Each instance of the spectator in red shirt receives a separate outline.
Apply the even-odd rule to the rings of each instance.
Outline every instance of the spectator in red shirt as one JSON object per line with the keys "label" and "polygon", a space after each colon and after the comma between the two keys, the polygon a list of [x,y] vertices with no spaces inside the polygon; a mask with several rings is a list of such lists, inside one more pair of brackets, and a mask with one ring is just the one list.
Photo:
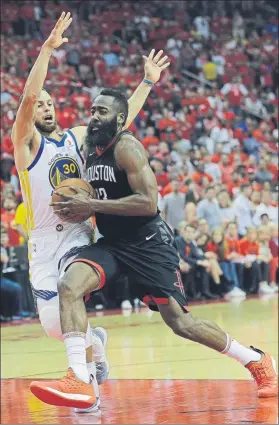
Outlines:
{"label": "spectator in red shirt", "polygon": [[217,143],[216,146],[216,150],[215,154],[212,155],[211,160],[212,162],[217,163],[219,164],[223,150],[223,144],[221,143]]}
{"label": "spectator in red shirt", "polygon": [[224,184],[228,184],[232,182],[232,176],[234,169],[234,167],[233,166],[229,164],[229,155],[225,154],[222,154],[220,164],[219,164],[222,175],[222,183]]}
{"label": "spectator in red shirt", "polygon": [[239,192],[241,184],[243,183],[243,180],[237,170],[234,170],[231,177],[231,181],[232,182],[228,183],[227,188],[229,194],[231,198],[235,198]]}
{"label": "spectator in red shirt", "polygon": [[[278,290],[278,281],[276,278],[276,276],[278,272],[278,254],[279,250],[278,235],[278,225],[274,225],[273,223],[269,225],[270,233],[271,239],[270,237],[269,243],[269,247],[273,258],[272,259],[270,263],[270,273],[271,287],[277,288],[277,292]],[[277,280],[277,284],[276,286],[276,282]]]}
{"label": "spectator in red shirt", "polygon": [[159,145],[160,141],[159,141],[158,137],[155,136],[155,128],[152,126],[148,126],[146,130],[146,136],[142,139],[142,143],[145,149],[147,149],[150,144],[152,144]]}
{"label": "spectator in red shirt", "polygon": [[193,173],[191,177],[193,181],[197,184],[200,184],[202,179],[205,177],[206,178],[207,178],[210,183],[214,181],[213,180],[212,176],[206,173],[205,173],[204,169],[205,167],[203,162],[199,162],[196,166],[196,170]]}
{"label": "spectator in red shirt", "polygon": [[244,268],[245,266],[244,275],[244,282],[246,282],[246,288],[248,292],[253,293],[257,293],[259,289],[260,271],[259,264],[258,266],[257,260],[259,256],[259,245],[257,242],[257,232],[256,228],[250,227],[247,231],[246,236],[240,240],[239,244],[240,248],[240,252],[244,259]]}
{"label": "spectator in red shirt", "polygon": [[18,231],[13,228],[13,222],[15,218],[15,213],[17,205],[15,199],[11,198],[5,198],[3,202],[3,211],[1,214],[1,225],[6,228],[9,238],[8,246],[16,246],[20,245],[20,235]]}
{"label": "spectator in red shirt", "polygon": [[214,252],[217,256],[218,261],[225,277],[229,282],[232,282],[233,286],[231,290],[225,295],[226,298],[242,296],[240,297],[246,297],[245,292],[240,289],[239,277],[237,271],[236,264],[231,261],[226,249],[226,245],[224,233],[221,228],[215,228],[212,233],[211,242],[208,243],[207,247],[207,251]]}
{"label": "spectator in red shirt", "polygon": [[158,159],[152,159],[150,163],[151,167],[153,170],[157,181],[158,187],[158,189],[161,195],[165,186],[167,186],[169,182],[169,176],[167,172],[165,172],[164,167],[164,162]]}
{"label": "spectator in red shirt", "polygon": [[238,77],[233,77],[232,82],[233,83],[228,83],[226,84],[222,87],[221,92],[225,97],[226,95],[230,107],[236,115],[240,115],[242,102],[243,102],[243,98],[247,96],[248,95],[248,91],[246,87],[241,83],[241,78],[237,76]]}

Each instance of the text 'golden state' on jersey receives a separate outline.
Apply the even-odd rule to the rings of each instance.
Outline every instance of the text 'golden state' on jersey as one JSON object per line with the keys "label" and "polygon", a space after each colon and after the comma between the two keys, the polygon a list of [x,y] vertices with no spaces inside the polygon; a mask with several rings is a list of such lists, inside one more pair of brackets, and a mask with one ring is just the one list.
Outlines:
{"label": "text 'golden state' on jersey", "polygon": [[24,202],[26,206],[29,232],[34,229],[53,227],[57,226],[61,221],[53,212],[52,207],[49,206],[53,190],[64,180],[70,178],[84,178],[84,161],[78,147],[76,139],[73,133],[69,130],[67,130],[60,141],[42,136],[41,143],[38,153],[32,164],[26,170],[19,173]]}

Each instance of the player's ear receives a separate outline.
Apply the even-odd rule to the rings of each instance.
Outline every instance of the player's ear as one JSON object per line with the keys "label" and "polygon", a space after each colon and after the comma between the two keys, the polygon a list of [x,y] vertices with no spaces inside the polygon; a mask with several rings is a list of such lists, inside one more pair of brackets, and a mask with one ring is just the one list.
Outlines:
{"label": "player's ear", "polygon": [[123,127],[125,120],[125,116],[123,112],[119,112],[121,113],[118,113],[117,118],[117,123],[122,125]]}

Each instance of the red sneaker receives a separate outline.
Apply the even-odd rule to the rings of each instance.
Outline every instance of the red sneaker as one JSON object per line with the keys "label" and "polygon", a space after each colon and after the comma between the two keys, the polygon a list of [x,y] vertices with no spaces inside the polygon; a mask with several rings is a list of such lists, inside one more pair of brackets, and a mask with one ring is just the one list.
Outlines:
{"label": "red sneaker", "polygon": [[252,349],[262,355],[261,361],[250,362],[245,366],[250,372],[257,384],[258,388],[258,396],[262,398],[274,397],[278,397],[278,377],[276,371],[276,364],[274,359],[267,353],[262,352],[262,351],[251,346]]}
{"label": "red sneaker", "polygon": [[68,375],[59,380],[45,382],[35,381],[30,384],[30,390],[37,398],[46,403],[52,405],[86,409],[92,407],[96,401],[96,398],[92,383],[87,384],[77,379],[71,368],[68,368]]}

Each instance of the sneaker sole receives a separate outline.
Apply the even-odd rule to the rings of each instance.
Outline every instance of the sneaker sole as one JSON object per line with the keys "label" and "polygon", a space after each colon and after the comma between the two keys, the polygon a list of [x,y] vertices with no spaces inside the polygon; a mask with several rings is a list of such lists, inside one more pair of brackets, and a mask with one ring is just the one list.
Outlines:
{"label": "sneaker sole", "polygon": [[[86,409],[91,407],[95,404],[92,397],[80,394],[73,394],[63,393],[57,390],[51,388],[34,385],[30,384],[30,391],[40,400],[47,404],[58,406],[62,406],[76,408]],[[77,399],[81,397],[83,399]]]}
{"label": "sneaker sole", "polygon": [[79,408],[75,408],[74,411],[77,413],[88,413],[99,412],[100,410],[101,403],[100,402],[100,398],[98,397],[94,405],[88,408],[83,409]]}

